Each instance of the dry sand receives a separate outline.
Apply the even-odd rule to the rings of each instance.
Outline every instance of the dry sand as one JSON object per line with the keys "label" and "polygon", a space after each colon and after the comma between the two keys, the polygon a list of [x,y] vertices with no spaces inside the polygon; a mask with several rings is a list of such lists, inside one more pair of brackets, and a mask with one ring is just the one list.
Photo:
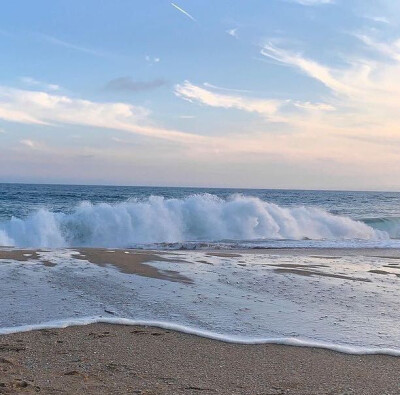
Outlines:
{"label": "dry sand", "polygon": [[260,394],[400,394],[400,358],[379,355],[371,356],[358,356],[342,354],[326,350],[275,345],[235,345],[156,328],[97,324],[86,326],[52,330],[45,330],[0,336],[0,394],[27,393],[60,394]]}

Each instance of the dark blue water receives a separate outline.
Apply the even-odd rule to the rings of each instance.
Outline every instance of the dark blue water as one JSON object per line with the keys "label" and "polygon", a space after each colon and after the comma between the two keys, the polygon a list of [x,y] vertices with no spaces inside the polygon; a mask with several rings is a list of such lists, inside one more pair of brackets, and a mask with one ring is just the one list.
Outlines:
{"label": "dark blue water", "polygon": [[133,198],[143,199],[153,195],[169,198],[181,199],[191,195],[209,193],[225,199],[235,193],[257,197],[262,200],[288,207],[305,206],[320,207],[334,214],[347,216],[355,219],[400,217],[400,192],[394,192],[321,191],[291,190],[198,188],[116,186],[50,185],[38,184],[0,184],[0,219],[9,219],[13,216],[20,217],[25,217],[35,210],[45,208],[57,212],[71,212],[76,205],[83,201],[88,201],[92,203],[116,203],[126,201]]}

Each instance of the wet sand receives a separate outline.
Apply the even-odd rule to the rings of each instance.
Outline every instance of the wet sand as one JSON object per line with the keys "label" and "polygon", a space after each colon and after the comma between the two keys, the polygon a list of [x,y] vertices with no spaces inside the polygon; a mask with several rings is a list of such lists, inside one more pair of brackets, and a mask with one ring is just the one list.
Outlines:
{"label": "wet sand", "polygon": [[[116,249],[116,250],[100,248],[82,248],[80,249],[71,249],[77,253],[74,255],[75,259],[84,260],[103,267],[109,265],[113,266],[124,273],[165,280],[184,283],[192,283],[192,280],[172,270],[160,270],[146,263],[157,261],[159,262],[190,263],[182,260],[172,259],[168,259],[168,252],[157,252],[127,249]],[[37,261],[46,266],[55,266],[55,263],[44,259],[40,256],[41,250],[23,250],[10,248],[10,249],[0,249],[0,262],[11,260],[21,262]]]}
{"label": "wet sand", "polygon": [[[325,273],[320,271],[314,270],[310,270],[300,269],[299,266],[301,265],[297,265],[297,268],[279,268],[274,270],[275,273],[286,274],[292,274],[309,277],[310,276],[317,276],[335,278],[348,280],[355,281],[367,282],[371,282],[371,280],[363,278],[360,278],[342,275]],[[371,269],[369,272],[375,273],[378,271],[371,271]],[[389,272],[386,273],[390,274]]]}
{"label": "wet sand", "polygon": [[168,259],[168,253],[163,252],[157,253],[149,251],[133,250],[119,250],[110,250],[98,248],[87,248],[83,249],[78,249],[79,254],[75,255],[75,258],[89,261],[100,266],[113,265],[123,272],[129,274],[134,274],[146,277],[155,278],[177,282],[190,283],[193,281],[185,276],[179,274],[179,272],[170,270],[160,270],[150,265],[146,265],[146,263],[157,261],[159,262],[190,263],[182,260],[172,259]]}
{"label": "wet sand", "polygon": [[0,336],[0,394],[29,393],[58,394],[265,394],[400,394],[400,358],[380,355],[360,356],[342,354],[327,350],[275,345],[236,345],[156,328],[98,324],[86,326],[28,332]]}
{"label": "wet sand", "polygon": [[[360,356],[343,354],[327,350],[276,345],[242,345],[225,343],[199,337],[156,328],[101,324],[86,326],[28,332],[0,336],[0,394],[31,393],[56,394],[261,394],[400,394],[400,358],[381,355]],[[188,266],[191,262],[170,257],[168,252],[155,251],[92,249],[74,249],[76,258],[101,266],[111,265],[125,273],[183,283],[192,283],[191,279],[179,273],[179,266],[175,271],[161,270],[150,264],[155,261],[173,262]],[[296,263],[296,256],[307,256],[324,260],[349,255],[358,255],[398,259],[400,252],[395,250],[342,250],[294,249],[276,250],[260,250],[227,252],[217,251],[201,252],[204,263],[209,263],[206,257],[239,258],[248,254],[286,255],[292,258],[294,263],[277,264],[271,261],[265,263],[281,275],[321,276],[339,276],[321,272],[327,264],[300,265]],[[2,249],[0,253],[0,262],[17,261],[29,264],[33,262],[50,266],[57,264],[43,259],[39,250],[24,250]],[[386,269],[398,269],[398,263],[385,264]],[[375,270],[377,277],[392,273]],[[359,281],[363,278],[345,278]]]}

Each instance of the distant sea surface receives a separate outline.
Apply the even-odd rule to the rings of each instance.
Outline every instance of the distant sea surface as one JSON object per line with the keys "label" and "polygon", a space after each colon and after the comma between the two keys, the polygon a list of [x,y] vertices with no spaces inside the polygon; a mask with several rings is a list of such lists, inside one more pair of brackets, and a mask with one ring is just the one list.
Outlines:
{"label": "distant sea surface", "polygon": [[249,248],[278,247],[400,247],[400,193],[388,192],[308,191],[290,190],[183,188],[102,186],[4,184],[0,184],[0,245],[23,247],[76,247],[81,246],[123,248],[132,247],[150,249]]}

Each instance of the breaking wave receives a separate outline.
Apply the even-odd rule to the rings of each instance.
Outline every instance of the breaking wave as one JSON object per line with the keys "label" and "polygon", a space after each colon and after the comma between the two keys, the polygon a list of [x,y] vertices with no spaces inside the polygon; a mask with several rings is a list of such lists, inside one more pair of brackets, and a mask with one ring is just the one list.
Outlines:
{"label": "breaking wave", "polygon": [[[351,240],[355,239],[366,240],[389,239],[389,232],[383,227],[378,227],[346,217],[334,215],[321,209],[306,207],[284,207],[264,201],[258,198],[240,195],[233,195],[226,200],[209,194],[199,194],[180,199],[168,199],[158,196],[152,196],[143,200],[136,199],[115,204],[82,202],[69,213],[59,213],[41,209],[24,218],[13,217],[9,220],[0,223],[0,245],[23,247],[74,247],[79,246],[102,247],[129,247],[146,244],[159,243],[176,243],[188,241],[251,240]],[[400,232],[400,226],[396,229]]]}
{"label": "breaking wave", "polygon": [[385,232],[393,239],[400,239],[400,217],[395,217],[389,218],[383,217],[385,218],[374,218],[361,220],[369,226],[375,229]]}

